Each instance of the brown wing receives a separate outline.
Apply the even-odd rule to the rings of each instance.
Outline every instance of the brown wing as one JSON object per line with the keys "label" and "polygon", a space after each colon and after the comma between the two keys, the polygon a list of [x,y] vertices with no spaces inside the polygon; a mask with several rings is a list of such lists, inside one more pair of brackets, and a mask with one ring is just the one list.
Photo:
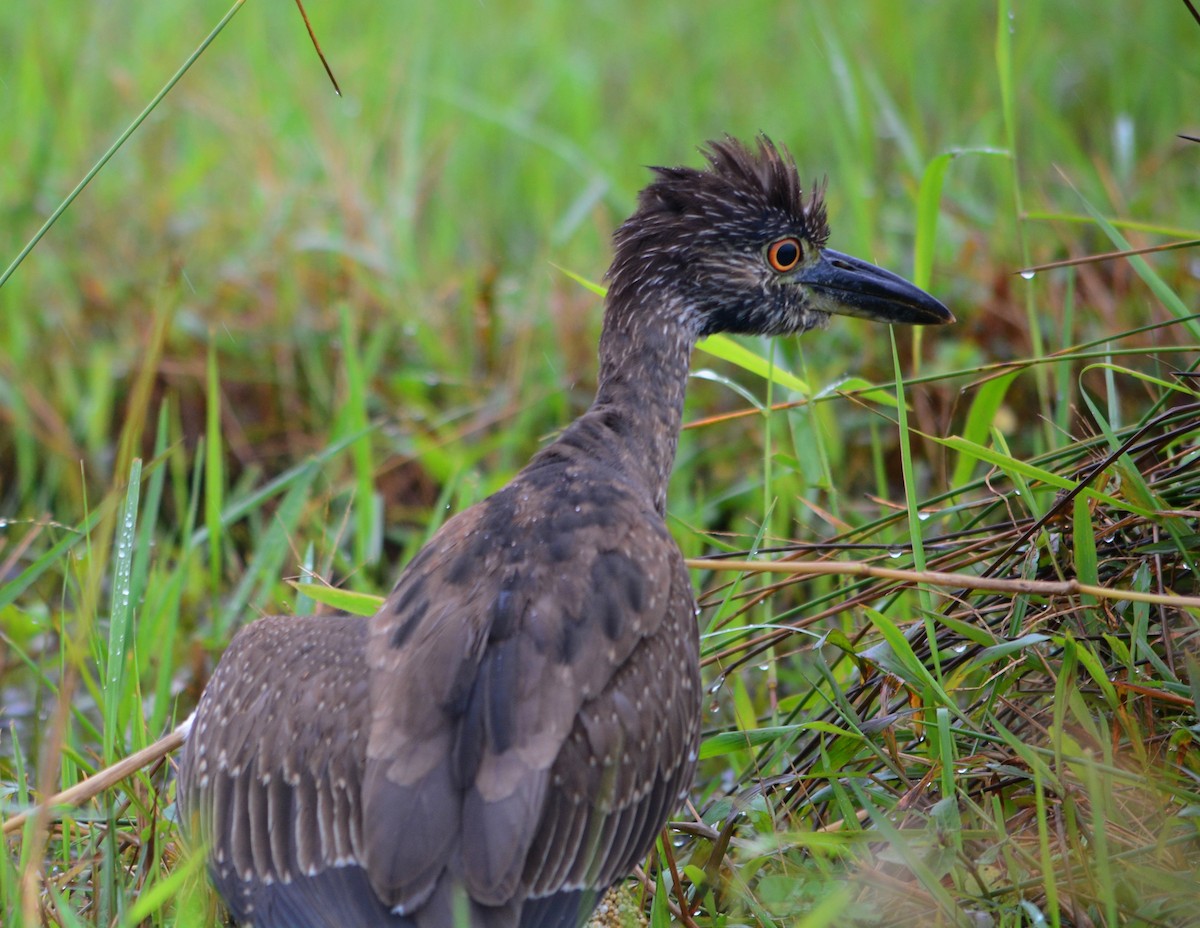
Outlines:
{"label": "brown wing", "polygon": [[[695,665],[695,625],[692,599],[680,557],[659,517],[633,488],[566,463],[527,470],[511,486],[447,523],[406,571],[381,611],[372,618],[369,650],[371,715],[363,795],[365,864],[383,900],[411,911],[432,894],[442,871],[456,873],[475,902],[496,907],[525,896],[534,881],[540,895],[621,875],[677,801],[688,744],[694,741],[697,689],[687,670],[688,704],[676,705],[672,667]],[[548,863],[549,849],[575,841],[570,854]],[[638,762],[623,763],[636,742]],[[604,847],[621,850],[615,857],[598,853]],[[603,814],[605,807],[618,813],[610,824]]]}
{"label": "brown wing", "polygon": [[671,584],[666,619],[615,673],[602,695],[584,704],[552,770],[551,787],[522,881],[535,899],[574,888],[602,890],[627,874],[647,854],[664,822],[680,802],[693,777],[698,743],[701,693],[696,652],[698,645],[693,599],[687,574],[681,562]]}
{"label": "brown wing", "polygon": [[[359,924],[352,914],[387,915],[365,890],[367,883],[355,866],[362,845],[360,797],[366,744],[367,686],[364,670],[365,618],[337,617],[273,617],[260,620],[242,630],[228,648],[201,700],[181,759],[178,794],[183,823],[209,847],[211,876],[238,921],[265,924],[307,924],[286,911],[272,914],[277,904],[273,887],[292,885],[288,902],[304,910],[306,899],[318,908],[308,914],[315,919],[322,910],[337,914],[337,924]],[[310,878],[327,874],[306,892]]]}

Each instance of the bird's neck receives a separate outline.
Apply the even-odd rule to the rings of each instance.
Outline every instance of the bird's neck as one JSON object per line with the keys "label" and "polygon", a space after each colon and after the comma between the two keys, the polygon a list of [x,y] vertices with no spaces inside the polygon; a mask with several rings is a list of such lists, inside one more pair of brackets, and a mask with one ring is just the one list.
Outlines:
{"label": "bird's neck", "polygon": [[647,491],[650,502],[662,514],[665,510],[667,484],[677,451],[690,357],[696,339],[679,320],[679,315],[659,306],[647,311],[616,312],[609,306],[600,342],[600,364],[597,395],[590,409],[580,421],[589,430],[598,428],[608,461]]}

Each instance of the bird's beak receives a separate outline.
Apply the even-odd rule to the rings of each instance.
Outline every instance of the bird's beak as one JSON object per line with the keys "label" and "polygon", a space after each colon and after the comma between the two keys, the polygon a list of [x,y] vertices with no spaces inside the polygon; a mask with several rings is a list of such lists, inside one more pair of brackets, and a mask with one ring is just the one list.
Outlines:
{"label": "bird's beak", "polygon": [[830,249],[823,249],[817,262],[800,273],[796,281],[807,286],[816,298],[813,304],[820,311],[864,318],[879,322],[918,325],[954,323],[955,317],[941,302],[898,275],[862,260]]}

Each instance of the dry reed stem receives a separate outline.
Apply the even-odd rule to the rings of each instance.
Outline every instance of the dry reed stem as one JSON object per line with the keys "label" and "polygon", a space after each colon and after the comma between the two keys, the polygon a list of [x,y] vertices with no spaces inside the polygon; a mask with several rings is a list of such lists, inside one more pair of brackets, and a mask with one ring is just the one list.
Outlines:
{"label": "dry reed stem", "polygon": [[1051,581],[994,578],[935,571],[918,571],[874,566],[859,562],[825,562],[710,560],[701,558],[684,561],[689,568],[716,571],[732,571],[752,573],[783,573],[793,575],[840,575],[890,580],[908,584],[924,583],[946,588],[982,590],[1012,594],[1073,595],[1089,595],[1112,601],[1143,602],[1180,608],[1200,608],[1200,597],[1153,593],[1109,588],[1081,583],[1077,580]]}

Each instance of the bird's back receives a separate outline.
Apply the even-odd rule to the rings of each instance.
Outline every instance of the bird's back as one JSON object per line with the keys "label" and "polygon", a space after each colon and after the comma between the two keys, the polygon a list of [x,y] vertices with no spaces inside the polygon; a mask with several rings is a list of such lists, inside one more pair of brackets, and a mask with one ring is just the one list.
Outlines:
{"label": "bird's back", "polygon": [[[699,696],[694,602],[681,556],[649,497],[601,448],[592,453],[570,437],[546,449],[506,488],[450,520],[414,558],[373,618],[270,618],[254,623],[237,637],[205,693],[180,772],[185,811],[198,816],[201,836],[213,843],[212,876],[237,917],[260,926],[293,924],[299,910],[311,925],[372,923],[390,912],[396,926],[450,927],[459,892],[475,926],[576,925],[592,908],[599,892],[633,869],[690,782],[695,763]],[[313,914],[337,908],[337,920]]]}

